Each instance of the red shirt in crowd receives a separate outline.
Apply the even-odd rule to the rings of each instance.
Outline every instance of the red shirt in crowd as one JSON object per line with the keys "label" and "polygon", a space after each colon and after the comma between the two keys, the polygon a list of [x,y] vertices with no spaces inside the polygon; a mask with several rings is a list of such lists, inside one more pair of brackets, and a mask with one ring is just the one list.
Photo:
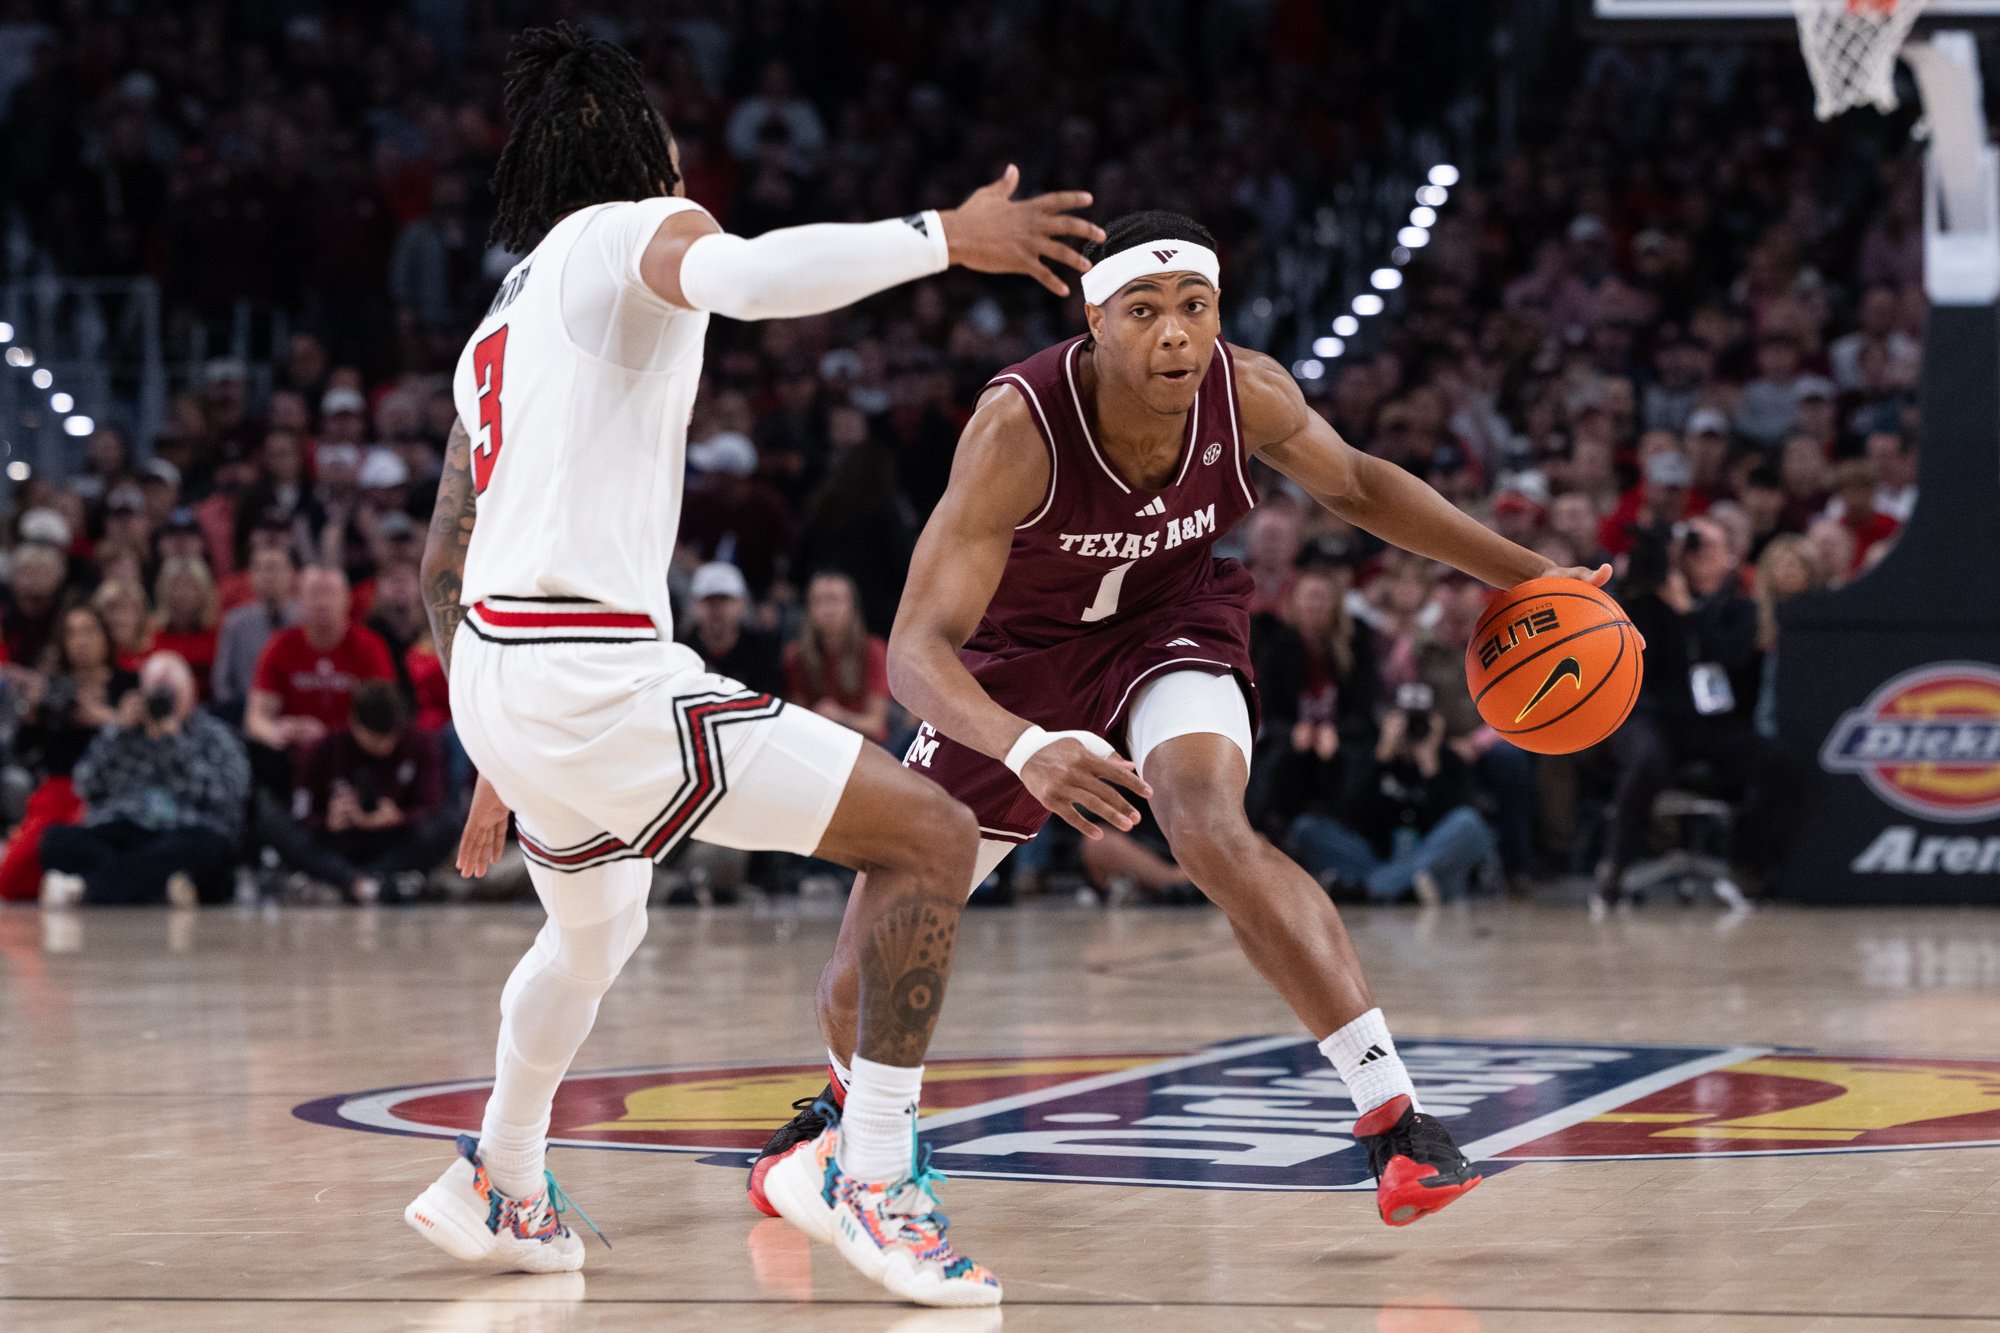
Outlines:
{"label": "red shirt in crowd", "polygon": [[394,664],[387,646],[375,632],[361,625],[351,625],[341,640],[323,652],[311,644],[303,624],[279,630],[267,641],[254,670],[253,689],[279,695],[281,716],[309,715],[321,721],[331,733],[347,729],[353,685],[365,680],[394,678]]}
{"label": "red shirt in crowd", "polygon": [[1857,522],[1856,516],[1851,510],[1842,520],[1854,538],[1854,554],[1849,573],[1850,577],[1861,572],[1867,553],[1875,544],[1896,534],[1901,525],[1894,518],[1870,509],[1865,520]]}
{"label": "red shirt in crowd", "polygon": [[425,634],[405,652],[403,660],[416,700],[416,724],[422,729],[439,730],[452,722],[448,680],[430,637]]}
{"label": "red shirt in crowd", "polygon": [[181,632],[159,629],[155,633],[151,650],[177,653],[187,661],[195,676],[200,697],[207,700],[210,696],[210,675],[216,652],[218,639],[218,629],[210,628],[205,630]]}
{"label": "red shirt in crowd", "polygon": [[[826,663],[826,689],[816,692],[811,689],[796,643],[786,645],[783,656],[787,701],[807,709],[826,698],[850,712],[866,712],[871,697],[891,695],[886,670],[886,642],[871,634],[866,641],[866,652],[859,692],[847,693],[840,690],[838,670],[834,663]],[[886,733],[869,738],[880,742],[886,738]]]}
{"label": "red shirt in crowd", "polygon": [[[1624,492],[1613,512],[1600,520],[1599,543],[1607,553],[1615,556],[1628,553],[1634,545],[1634,538],[1628,527],[1639,520],[1645,500],[1645,484],[1641,483]],[[1682,518],[1689,518],[1705,513],[1710,506],[1711,498],[1703,489],[1690,489]]]}

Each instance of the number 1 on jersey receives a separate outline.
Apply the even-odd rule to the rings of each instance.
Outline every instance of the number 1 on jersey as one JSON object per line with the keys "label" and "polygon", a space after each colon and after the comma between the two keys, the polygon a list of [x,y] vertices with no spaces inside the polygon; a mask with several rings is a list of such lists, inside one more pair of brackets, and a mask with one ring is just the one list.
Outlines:
{"label": "number 1 on jersey", "polygon": [[1126,562],[1110,570],[1103,576],[1093,604],[1082,613],[1081,619],[1087,623],[1099,622],[1116,613],[1122,590],[1122,584],[1127,572],[1138,562],[1134,560]]}
{"label": "number 1 on jersey", "polygon": [[503,444],[503,431],[501,398],[508,327],[504,325],[473,346],[473,368],[478,396],[480,437],[472,449],[472,466],[475,494],[483,493],[489,483],[493,467]]}

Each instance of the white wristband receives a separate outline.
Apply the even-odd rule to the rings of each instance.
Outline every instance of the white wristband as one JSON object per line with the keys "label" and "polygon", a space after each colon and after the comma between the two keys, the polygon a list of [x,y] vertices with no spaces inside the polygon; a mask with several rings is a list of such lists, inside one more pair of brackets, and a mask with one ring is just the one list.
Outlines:
{"label": "white wristband", "polygon": [[1013,745],[1002,762],[1018,776],[1028,759],[1048,745],[1064,739],[1075,739],[1091,753],[1100,758],[1109,758],[1115,753],[1114,746],[1092,732],[1081,730],[1066,730],[1051,733],[1031,723]]}

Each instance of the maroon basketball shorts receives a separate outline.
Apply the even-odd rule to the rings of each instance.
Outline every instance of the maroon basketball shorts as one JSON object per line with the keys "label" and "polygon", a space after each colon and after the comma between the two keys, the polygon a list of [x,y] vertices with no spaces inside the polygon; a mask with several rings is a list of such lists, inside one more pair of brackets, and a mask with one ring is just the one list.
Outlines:
{"label": "maroon basketball shorts", "polygon": [[[1246,746],[1256,727],[1257,706],[1248,650],[1248,615],[1234,601],[1161,608],[1048,646],[1003,645],[996,648],[982,639],[960,653],[964,664],[996,704],[1047,730],[1087,730],[1102,736],[1129,756],[1127,724],[1135,700],[1162,678],[1184,671],[1234,679],[1243,701],[1243,711],[1229,721],[1226,708],[1213,710],[1221,722],[1184,729],[1222,731]],[[924,722],[905,757],[905,765],[932,778],[975,812],[983,839],[1015,843],[1030,841],[1051,815],[1003,763],[959,743]]]}

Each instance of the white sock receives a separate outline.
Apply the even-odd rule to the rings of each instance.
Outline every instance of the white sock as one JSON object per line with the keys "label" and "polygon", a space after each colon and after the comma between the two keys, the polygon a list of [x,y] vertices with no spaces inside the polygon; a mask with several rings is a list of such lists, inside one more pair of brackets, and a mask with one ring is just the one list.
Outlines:
{"label": "white sock", "polygon": [[828,1047],[827,1056],[831,1076],[841,1097],[845,1098],[853,1082],[853,1074],[849,1067]]}
{"label": "white sock", "polygon": [[893,1181],[912,1173],[913,1135],[920,1097],[923,1067],[901,1067],[879,1064],[857,1055],[853,1060],[845,1107],[841,1115],[838,1158],[842,1172],[865,1183]]}
{"label": "white sock", "polygon": [[1360,1016],[1319,1043],[1319,1048],[1334,1066],[1349,1089],[1358,1113],[1364,1114],[1400,1095],[1410,1096],[1413,1107],[1417,1105],[1411,1078],[1398,1055],[1379,1006]]}

